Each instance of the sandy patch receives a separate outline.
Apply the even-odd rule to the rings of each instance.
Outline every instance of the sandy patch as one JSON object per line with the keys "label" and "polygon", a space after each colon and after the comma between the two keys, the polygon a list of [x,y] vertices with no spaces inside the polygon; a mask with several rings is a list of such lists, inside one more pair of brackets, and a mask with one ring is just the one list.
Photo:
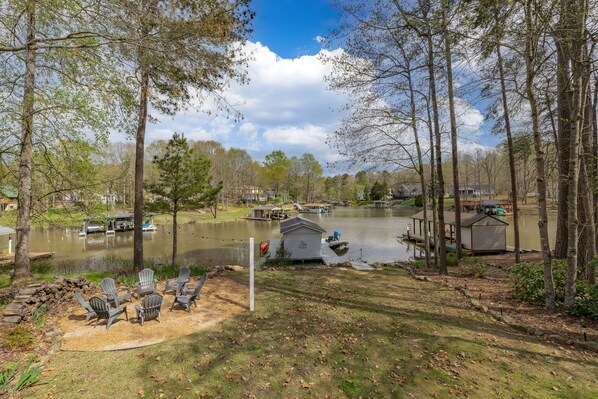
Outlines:
{"label": "sandy patch", "polygon": [[[126,321],[124,314],[114,321],[109,331],[105,329],[106,321],[102,319],[94,329],[95,319],[87,323],[84,322],[86,313],[78,304],[72,304],[67,311],[53,321],[64,333],[61,345],[61,350],[90,351],[119,350],[150,345],[190,334],[215,325],[246,310],[248,306],[248,288],[227,278],[217,277],[208,280],[202,289],[200,298],[197,303],[197,308],[192,305],[190,314],[186,312],[184,308],[178,305],[171,311],[174,295],[170,291],[164,296],[164,303],[161,310],[161,323],[154,319],[145,321],[143,328],[136,318],[135,305],[141,302],[134,299],[133,303],[125,302],[130,321]],[[163,283],[158,285],[158,292],[162,293]]]}

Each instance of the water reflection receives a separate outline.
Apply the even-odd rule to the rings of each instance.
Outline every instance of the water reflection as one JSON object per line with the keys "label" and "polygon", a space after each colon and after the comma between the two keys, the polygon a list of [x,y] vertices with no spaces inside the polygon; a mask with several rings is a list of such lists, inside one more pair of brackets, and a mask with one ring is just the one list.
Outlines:
{"label": "water reflection", "polygon": [[[361,259],[372,262],[389,262],[423,257],[422,250],[418,247],[398,241],[397,237],[406,232],[406,226],[412,221],[408,218],[418,210],[411,208],[399,208],[379,209],[354,207],[350,208],[338,208],[329,214],[309,214],[301,215],[320,224],[330,236],[336,228],[342,235],[341,239],[349,241],[349,249],[340,256],[339,260]],[[178,245],[179,262],[209,265],[231,263],[247,265],[248,261],[248,247],[249,237],[254,237],[256,245],[263,240],[280,238],[279,222],[271,222],[239,220],[230,222],[185,224],[178,227]],[[93,270],[104,267],[101,260],[107,258],[133,259],[133,232],[125,232],[112,235],[92,234],[79,238],[79,228],[37,228],[32,230],[31,247],[32,252],[55,252],[55,263],[69,263],[69,267]],[[170,259],[172,252],[172,225],[159,225],[158,231],[144,233],[144,257],[166,262]],[[540,249],[536,216],[522,216],[520,225],[522,248]],[[554,244],[554,218],[549,223],[549,233]],[[508,245],[513,245],[512,230],[510,225],[507,234]],[[512,217],[507,217],[505,221],[512,224]],[[256,257],[259,252],[256,247]]]}

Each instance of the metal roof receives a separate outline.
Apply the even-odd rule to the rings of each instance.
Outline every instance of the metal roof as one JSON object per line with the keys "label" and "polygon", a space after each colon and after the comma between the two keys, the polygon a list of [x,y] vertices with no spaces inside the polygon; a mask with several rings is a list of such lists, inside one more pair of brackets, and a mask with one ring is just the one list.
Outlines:
{"label": "metal roof", "polygon": [[314,222],[311,221],[298,216],[296,217],[290,218],[281,222],[280,225],[280,233],[283,234],[297,229],[303,227],[310,229],[314,231],[322,233],[326,233],[326,230]]}
{"label": "metal roof", "polygon": [[[491,218],[496,220],[506,225],[509,224],[491,215],[483,214],[461,213],[461,227],[468,227],[486,218]],[[456,217],[455,212],[443,211],[444,218],[445,224],[452,225],[456,225]],[[423,220],[424,211],[421,211],[411,216],[412,219]],[[427,210],[427,218],[431,221],[433,216],[431,210]]]}
{"label": "metal roof", "polygon": [[16,232],[15,230],[9,227],[1,226],[0,227],[0,235],[4,235],[15,234]]}
{"label": "metal roof", "polygon": [[1,193],[8,198],[16,198],[18,197],[18,193],[16,189],[13,187],[7,185],[0,187],[0,193]]}

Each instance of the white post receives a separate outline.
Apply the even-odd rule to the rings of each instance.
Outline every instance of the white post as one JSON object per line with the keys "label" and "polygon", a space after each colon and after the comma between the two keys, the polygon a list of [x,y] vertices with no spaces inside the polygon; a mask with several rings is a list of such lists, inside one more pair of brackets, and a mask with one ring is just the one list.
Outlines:
{"label": "white post", "polygon": [[254,238],[250,237],[249,243],[250,247],[249,255],[250,259],[249,258],[250,264],[250,311],[253,312],[254,310],[254,255]]}
{"label": "white post", "polygon": [[13,236],[9,235],[8,240],[8,254],[12,254],[12,237]]}

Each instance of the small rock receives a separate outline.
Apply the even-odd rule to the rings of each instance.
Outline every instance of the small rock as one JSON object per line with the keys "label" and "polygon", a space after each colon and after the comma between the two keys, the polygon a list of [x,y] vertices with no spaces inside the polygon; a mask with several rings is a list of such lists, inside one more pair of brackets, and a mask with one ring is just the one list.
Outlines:
{"label": "small rock", "polygon": [[12,324],[16,324],[20,323],[21,319],[21,316],[6,316],[1,320],[3,323]]}
{"label": "small rock", "polygon": [[503,321],[510,325],[512,325],[516,324],[515,320],[511,317],[507,315],[504,315],[501,317],[502,321]]}
{"label": "small rock", "polygon": [[595,351],[593,352],[598,352],[598,342],[590,341],[581,341],[579,344],[579,346],[585,349]]}
{"label": "small rock", "polygon": [[241,266],[237,265],[226,265],[225,268],[227,270],[235,271],[236,272],[242,271],[245,269]]}

